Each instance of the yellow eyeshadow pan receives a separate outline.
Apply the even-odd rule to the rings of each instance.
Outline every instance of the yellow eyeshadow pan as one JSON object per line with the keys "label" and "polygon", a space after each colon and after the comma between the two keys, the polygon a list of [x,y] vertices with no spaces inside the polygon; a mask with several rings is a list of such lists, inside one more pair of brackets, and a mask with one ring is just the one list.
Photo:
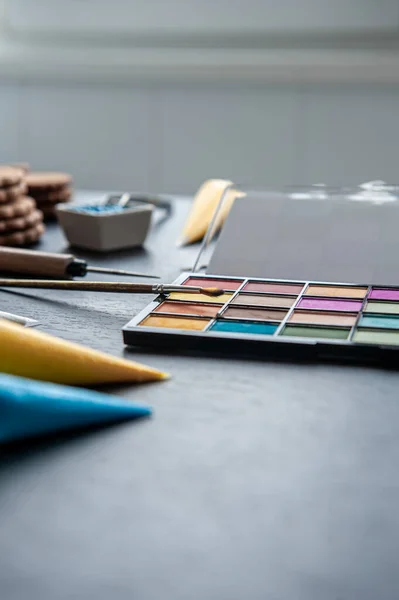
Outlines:
{"label": "yellow eyeshadow pan", "polygon": [[310,284],[305,291],[304,295],[309,296],[313,296],[334,297],[362,299],[366,296],[368,288],[366,287],[337,286],[314,285]]}
{"label": "yellow eyeshadow pan", "polygon": [[222,305],[231,299],[232,293],[225,293],[219,296],[215,297],[208,296],[200,293],[178,292],[171,292],[168,297],[170,300],[179,301],[196,302],[213,303]]}
{"label": "yellow eyeshadow pan", "polygon": [[202,319],[195,319],[187,317],[163,316],[155,316],[151,315],[140,323],[140,326],[162,328],[186,330],[201,331],[206,327],[210,320]]}

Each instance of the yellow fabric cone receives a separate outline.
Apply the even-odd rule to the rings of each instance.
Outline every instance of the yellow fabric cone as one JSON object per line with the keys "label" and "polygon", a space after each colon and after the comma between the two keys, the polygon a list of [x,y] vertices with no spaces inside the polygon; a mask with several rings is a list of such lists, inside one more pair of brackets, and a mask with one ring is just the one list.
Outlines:
{"label": "yellow fabric cone", "polygon": [[[204,182],[199,189],[195,196],[191,210],[185,224],[179,240],[180,245],[187,245],[201,240],[204,236],[210,224],[216,209],[227,187],[233,183],[231,181],[218,179],[212,179]],[[219,227],[227,215],[230,207],[227,202],[223,207],[223,211],[220,215]]]}
{"label": "yellow fabric cone", "polygon": [[138,363],[116,358],[95,350],[62,340],[53,336],[0,319],[0,371],[13,375],[56,383],[77,386],[122,382],[148,382],[169,378],[166,374]]}

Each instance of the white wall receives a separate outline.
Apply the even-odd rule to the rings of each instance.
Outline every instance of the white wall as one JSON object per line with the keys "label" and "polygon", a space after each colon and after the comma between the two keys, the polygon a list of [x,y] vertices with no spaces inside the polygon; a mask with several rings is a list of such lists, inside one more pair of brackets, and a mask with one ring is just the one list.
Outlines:
{"label": "white wall", "polygon": [[226,177],[240,183],[257,186],[312,182],[355,183],[376,177],[398,182],[397,167],[399,151],[399,0],[179,0],[34,0],[1,0],[7,11],[0,43],[0,162],[29,161],[35,169],[62,169],[72,172],[78,187],[146,190],[191,193],[208,177]]}
{"label": "white wall", "polygon": [[185,193],[194,191],[203,179],[210,177],[226,177],[238,182],[260,185],[301,182],[354,183],[375,177],[398,182],[399,132],[399,85],[289,85],[236,86],[232,85],[141,85],[8,83],[0,86],[0,162],[27,160],[37,169],[62,169],[72,172],[78,186],[92,188],[122,188]]}
{"label": "white wall", "polygon": [[7,21],[13,30],[23,33],[86,35],[96,33],[103,35],[127,34],[133,37],[154,34],[173,34],[174,39],[182,34],[203,35],[209,39],[210,35],[230,33],[237,34],[260,32],[267,34],[284,32],[307,33],[320,31],[325,32],[360,32],[399,29],[399,4],[397,0],[114,0],[28,0],[4,0],[6,9]]}

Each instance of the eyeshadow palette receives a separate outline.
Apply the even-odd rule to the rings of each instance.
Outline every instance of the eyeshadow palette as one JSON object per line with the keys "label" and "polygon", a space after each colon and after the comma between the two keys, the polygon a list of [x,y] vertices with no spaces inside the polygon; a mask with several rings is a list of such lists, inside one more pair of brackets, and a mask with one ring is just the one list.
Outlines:
{"label": "eyeshadow palette", "polygon": [[184,349],[218,353],[307,359],[316,358],[334,358],[387,363],[395,359],[399,350],[399,287],[349,284],[312,281],[294,281],[184,274],[173,283],[185,286],[215,286],[224,289],[224,294],[216,298],[182,291],[159,297],[124,327],[124,342],[129,345]]}

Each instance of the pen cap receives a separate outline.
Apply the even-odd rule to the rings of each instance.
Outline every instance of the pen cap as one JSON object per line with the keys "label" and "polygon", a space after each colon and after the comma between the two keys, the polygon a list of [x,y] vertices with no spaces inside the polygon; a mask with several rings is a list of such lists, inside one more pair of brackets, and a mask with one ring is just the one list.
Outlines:
{"label": "pen cap", "polygon": [[41,252],[30,250],[2,247],[0,247],[0,271],[4,272],[26,274],[49,277],[60,278],[64,278],[69,266],[74,260],[73,255],[67,254],[57,254]]}

